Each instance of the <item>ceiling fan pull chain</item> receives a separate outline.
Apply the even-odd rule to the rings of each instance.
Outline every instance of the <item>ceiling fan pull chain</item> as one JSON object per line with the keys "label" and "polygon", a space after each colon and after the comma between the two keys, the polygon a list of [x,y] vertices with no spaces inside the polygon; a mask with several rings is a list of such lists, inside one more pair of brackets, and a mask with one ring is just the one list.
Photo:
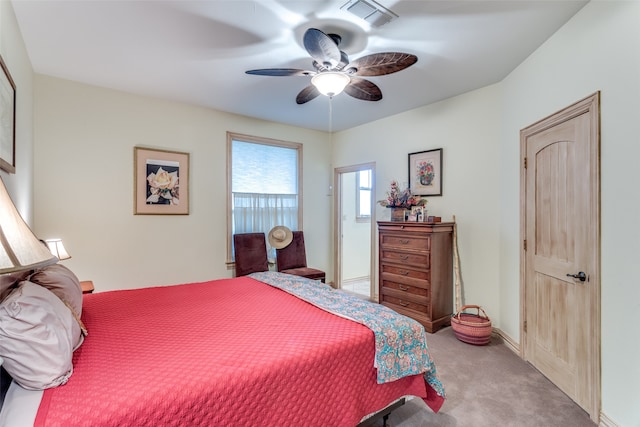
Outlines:
{"label": "ceiling fan pull chain", "polygon": [[329,97],[329,130],[331,136],[332,134],[332,101],[333,97]]}

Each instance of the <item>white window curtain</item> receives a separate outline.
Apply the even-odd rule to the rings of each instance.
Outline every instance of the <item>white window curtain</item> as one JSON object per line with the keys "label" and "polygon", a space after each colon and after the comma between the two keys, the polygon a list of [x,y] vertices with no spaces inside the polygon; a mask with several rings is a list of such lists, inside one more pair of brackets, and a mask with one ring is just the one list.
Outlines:
{"label": "white window curtain", "polygon": [[[266,234],[272,228],[277,225],[283,225],[293,230],[298,230],[298,196],[294,194],[272,194],[250,193],[241,193],[233,192],[233,234],[264,231]],[[275,259],[275,250],[268,246],[268,259],[273,262]]]}

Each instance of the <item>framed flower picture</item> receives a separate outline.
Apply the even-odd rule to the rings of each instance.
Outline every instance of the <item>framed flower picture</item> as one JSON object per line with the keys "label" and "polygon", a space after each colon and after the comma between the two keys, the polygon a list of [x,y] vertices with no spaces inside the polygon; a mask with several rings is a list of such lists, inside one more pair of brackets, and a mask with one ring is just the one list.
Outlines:
{"label": "framed flower picture", "polygon": [[7,67],[1,56],[0,58],[0,159],[0,169],[10,173],[15,173],[15,134],[16,112],[16,87]]}
{"label": "framed flower picture", "polygon": [[189,153],[138,147],[134,147],[134,214],[189,215]]}
{"label": "framed flower picture", "polygon": [[411,190],[412,194],[426,196],[442,196],[442,148],[426,151],[411,153],[408,156],[409,186]]}

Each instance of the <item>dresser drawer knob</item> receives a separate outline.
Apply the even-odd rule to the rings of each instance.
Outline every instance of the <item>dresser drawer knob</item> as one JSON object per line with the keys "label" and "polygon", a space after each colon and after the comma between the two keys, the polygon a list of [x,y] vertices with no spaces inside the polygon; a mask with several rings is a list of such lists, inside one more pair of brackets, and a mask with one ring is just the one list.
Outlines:
{"label": "dresser drawer knob", "polygon": [[408,259],[408,255],[401,255],[399,258],[402,260],[406,260]]}
{"label": "dresser drawer knob", "polygon": [[404,307],[405,307],[409,306],[409,303],[405,302],[401,300],[400,299],[399,304]]}
{"label": "dresser drawer knob", "polygon": [[408,291],[409,289],[408,287],[401,285],[399,285],[399,289],[403,291]]}
{"label": "dresser drawer knob", "polygon": [[405,276],[409,274],[409,271],[407,270],[400,270],[399,272],[400,274]]}
{"label": "dresser drawer knob", "polygon": [[411,241],[408,239],[400,239],[400,243],[401,243],[405,245],[409,243]]}

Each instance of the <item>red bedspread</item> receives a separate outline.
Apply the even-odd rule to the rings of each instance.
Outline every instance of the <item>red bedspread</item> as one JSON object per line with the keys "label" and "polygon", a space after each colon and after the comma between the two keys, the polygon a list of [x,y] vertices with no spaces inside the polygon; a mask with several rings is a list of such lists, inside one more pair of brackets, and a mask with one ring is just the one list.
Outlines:
{"label": "red bedspread", "polygon": [[323,311],[282,291],[245,277],[194,284],[100,293],[85,296],[82,317],[89,331],[84,343],[74,354],[74,372],[66,385],[46,390],[36,420],[36,426],[327,426],[353,427],[366,415],[376,411],[404,395],[427,396],[424,378],[419,375],[384,384],[377,384],[373,364],[375,335],[366,327]]}

